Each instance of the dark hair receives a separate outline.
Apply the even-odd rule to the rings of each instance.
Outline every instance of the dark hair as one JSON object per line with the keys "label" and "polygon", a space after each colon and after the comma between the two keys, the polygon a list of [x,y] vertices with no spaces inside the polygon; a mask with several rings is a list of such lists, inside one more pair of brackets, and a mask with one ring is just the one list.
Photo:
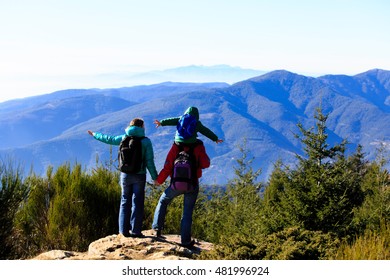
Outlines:
{"label": "dark hair", "polygon": [[130,122],[130,126],[144,127],[143,126],[144,124],[144,120],[140,118],[135,118]]}

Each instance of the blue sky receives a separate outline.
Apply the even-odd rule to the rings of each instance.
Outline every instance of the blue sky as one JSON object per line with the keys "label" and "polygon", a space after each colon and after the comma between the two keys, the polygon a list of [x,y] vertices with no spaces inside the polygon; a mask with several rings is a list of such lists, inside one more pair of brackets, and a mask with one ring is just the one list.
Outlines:
{"label": "blue sky", "polygon": [[293,1],[281,0],[141,0],[0,0],[0,101],[30,95],[46,93],[64,88],[85,87],[100,87],[98,74],[125,72],[129,73],[191,65],[204,65],[208,66],[221,64],[268,71],[283,69],[302,74],[356,74],[374,68],[390,70],[390,1],[380,0],[297,0]]}

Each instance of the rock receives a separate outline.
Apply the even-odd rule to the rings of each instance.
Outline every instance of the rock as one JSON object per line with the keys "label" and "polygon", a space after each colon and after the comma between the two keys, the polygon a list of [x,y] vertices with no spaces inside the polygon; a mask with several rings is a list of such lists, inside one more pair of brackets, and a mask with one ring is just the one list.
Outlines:
{"label": "rock", "polygon": [[39,260],[57,260],[70,259],[77,256],[80,253],[69,251],[57,250],[53,250],[41,254],[34,258],[34,259]]}
{"label": "rock", "polygon": [[180,260],[193,259],[203,251],[208,251],[213,248],[213,244],[199,240],[195,240],[196,242],[194,248],[188,249],[180,246],[180,235],[165,235],[161,238],[154,237],[152,229],[144,232],[145,238],[138,238],[126,237],[121,234],[108,236],[95,241],[90,244],[87,252],[75,252],[71,251],[55,250],[43,253],[32,259],[39,260],[127,260],[131,259],[136,260]]}

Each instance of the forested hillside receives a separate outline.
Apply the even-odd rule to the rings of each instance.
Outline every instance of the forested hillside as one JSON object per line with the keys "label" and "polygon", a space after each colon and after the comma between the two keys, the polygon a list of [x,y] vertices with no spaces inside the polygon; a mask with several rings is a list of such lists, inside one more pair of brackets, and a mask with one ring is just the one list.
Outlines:
{"label": "forested hillside", "polygon": [[249,152],[255,169],[262,169],[260,180],[267,180],[273,170],[273,165],[279,160],[289,164],[297,163],[295,154],[303,154],[303,146],[293,135],[299,132],[296,124],[299,122],[309,127],[314,125],[313,115],[319,106],[328,116],[327,124],[328,142],[334,144],[344,139],[348,140],[348,150],[354,150],[359,145],[363,145],[363,151],[367,159],[374,160],[377,147],[390,146],[390,71],[375,69],[354,76],[338,75],[328,75],[316,78],[300,75],[283,70],[275,71],[230,85],[223,83],[196,84],[192,83],[166,83],[155,85],[110,89],[67,90],[30,98],[0,103],[0,158],[10,157],[24,165],[27,173],[32,167],[37,174],[44,175],[48,166],[58,167],[65,162],[79,163],[91,170],[95,165],[97,156],[102,162],[109,161],[112,153],[116,154],[117,148],[98,143],[87,134],[87,129],[114,135],[122,134],[129,121],[135,117],[141,117],[145,120],[146,134],[153,144],[157,169],[162,168],[167,153],[172,143],[175,127],[164,127],[156,129],[153,123],[155,119],[179,116],[190,106],[198,106],[201,122],[225,141],[222,145],[217,145],[202,135],[198,135],[204,142],[208,153],[212,160],[212,167],[206,170],[202,179],[204,184],[226,184],[234,175],[234,164],[240,156],[239,147],[245,137],[248,147],[253,147]]}

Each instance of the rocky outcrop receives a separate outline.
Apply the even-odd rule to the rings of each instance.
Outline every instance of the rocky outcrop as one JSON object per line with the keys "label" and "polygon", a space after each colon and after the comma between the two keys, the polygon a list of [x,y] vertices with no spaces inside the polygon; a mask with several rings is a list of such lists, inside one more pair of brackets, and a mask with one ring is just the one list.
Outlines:
{"label": "rocky outcrop", "polygon": [[43,253],[32,259],[39,260],[132,260],[178,260],[195,259],[198,254],[202,251],[208,251],[212,249],[213,244],[199,240],[195,240],[196,242],[193,248],[189,249],[180,246],[180,235],[165,235],[160,238],[155,237],[152,230],[142,232],[145,238],[136,238],[126,237],[121,234],[108,236],[95,241],[90,244],[87,252],[75,252],[71,251],[55,250]]}

